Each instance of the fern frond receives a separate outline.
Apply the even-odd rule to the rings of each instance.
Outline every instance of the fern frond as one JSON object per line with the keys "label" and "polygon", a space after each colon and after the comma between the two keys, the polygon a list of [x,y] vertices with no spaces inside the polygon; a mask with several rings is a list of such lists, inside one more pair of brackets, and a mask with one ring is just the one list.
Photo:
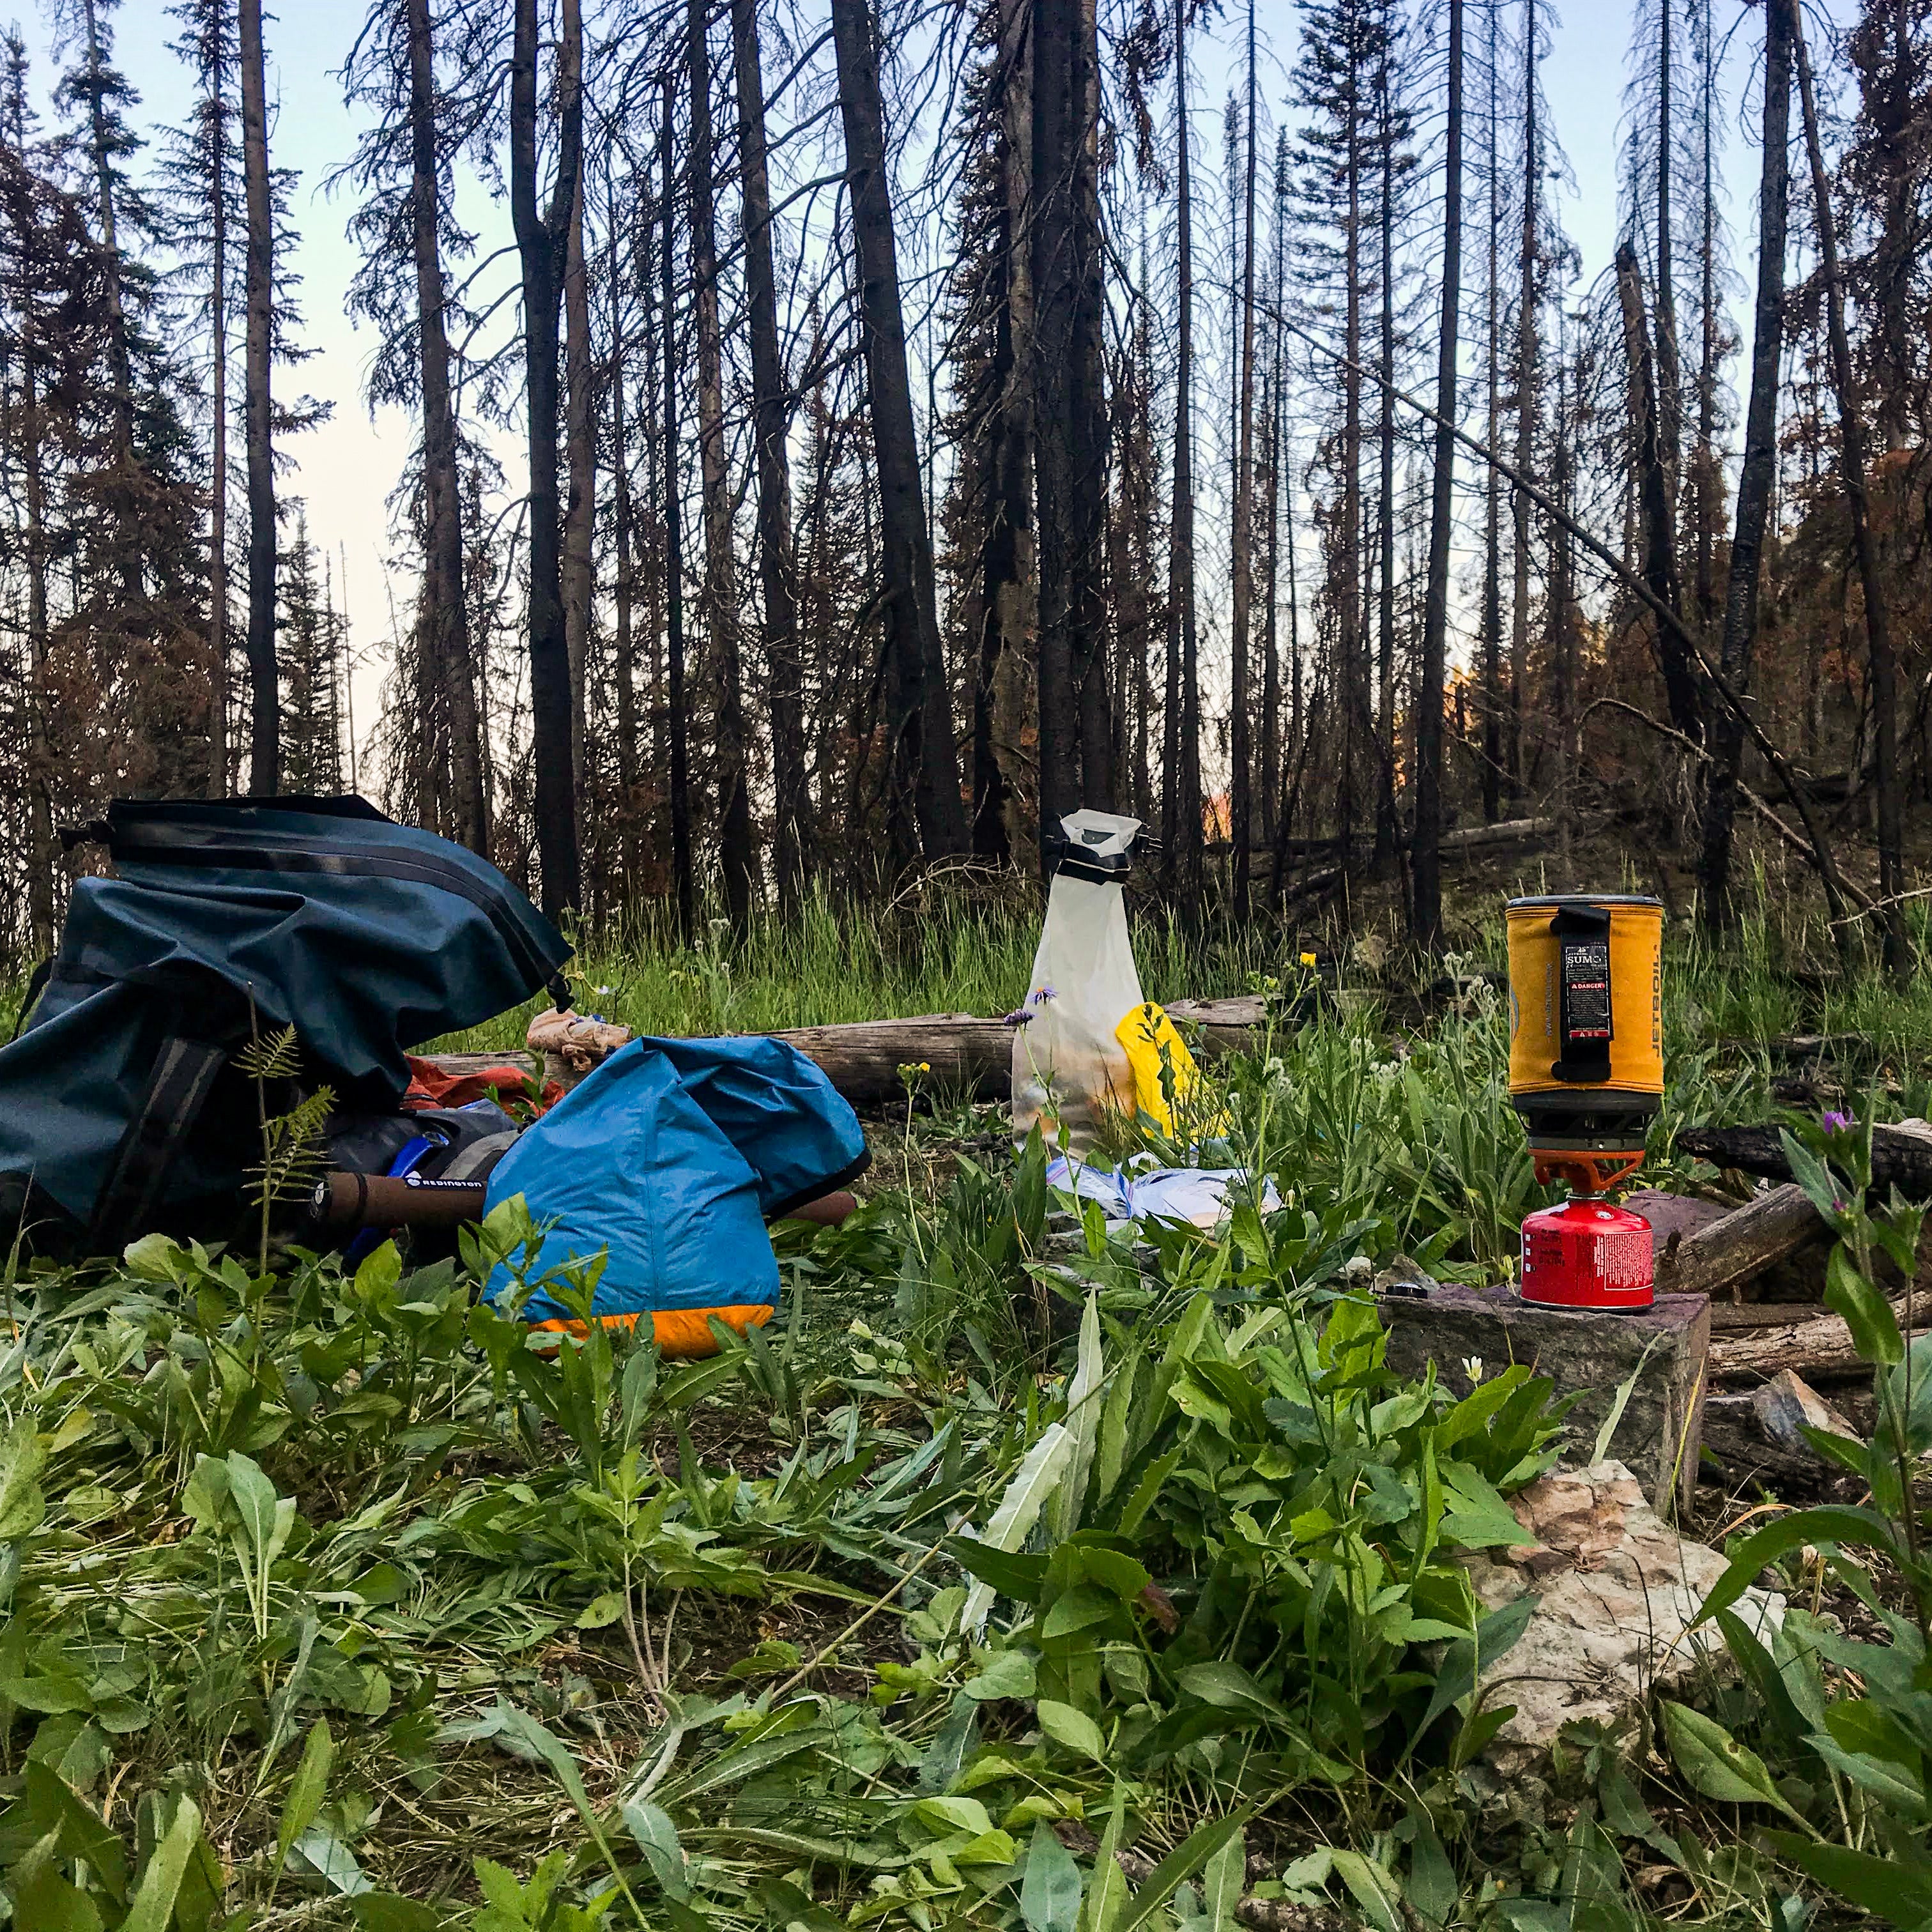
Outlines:
{"label": "fern frond", "polygon": [[325,1151],[322,1137],[335,1104],[332,1090],[326,1087],[316,1090],[289,1113],[268,1119],[262,1126],[263,1159],[249,1170],[254,1183],[255,1198],[262,1204],[298,1198],[307,1192],[322,1163]]}
{"label": "fern frond", "polygon": [[300,1046],[296,1028],[292,1024],[272,1035],[253,1039],[235,1055],[233,1064],[246,1078],[260,1083],[292,1078],[300,1072],[302,1065]]}

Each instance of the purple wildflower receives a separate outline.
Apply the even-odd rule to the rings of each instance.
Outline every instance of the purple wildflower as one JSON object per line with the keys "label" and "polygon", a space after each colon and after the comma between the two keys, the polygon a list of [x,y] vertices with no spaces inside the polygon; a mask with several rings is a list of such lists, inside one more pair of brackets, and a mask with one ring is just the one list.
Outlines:
{"label": "purple wildflower", "polygon": [[1016,1027],[1028,1024],[1033,1016],[1024,1007],[1007,1012],[1004,1017],[1002,1023],[1010,1027]]}
{"label": "purple wildflower", "polygon": [[1821,1114],[1821,1126],[1826,1132],[1834,1132],[1850,1130],[1854,1124],[1852,1117],[1846,1112],[1828,1110]]}
{"label": "purple wildflower", "polygon": [[1049,985],[1044,985],[1030,995],[1032,1005],[1040,1006],[1058,998],[1057,990]]}
{"label": "purple wildflower", "polygon": [[1832,1203],[1832,1210],[1834,1214],[1843,1214],[1849,1210],[1849,1203],[1846,1199],[1840,1198],[1834,1198]]}

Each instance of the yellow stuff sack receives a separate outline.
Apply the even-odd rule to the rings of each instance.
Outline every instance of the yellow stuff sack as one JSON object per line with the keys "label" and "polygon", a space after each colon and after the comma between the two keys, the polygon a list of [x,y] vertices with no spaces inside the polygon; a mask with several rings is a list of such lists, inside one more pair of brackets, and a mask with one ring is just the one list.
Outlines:
{"label": "yellow stuff sack", "polygon": [[[1186,1115],[1199,1082],[1199,1073],[1193,1058],[1164,1010],[1155,1002],[1144,1002],[1131,1009],[1114,1029],[1114,1036],[1126,1055],[1134,1076],[1137,1111],[1152,1118],[1163,1134],[1172,1138],[1177,1132],[1176,1106]],[[1185,1124],[1190,1130],[1210,1136],[1225,1130],[1226,1120],[1218,1112],[1212,1121],[1189,1119]],[[1172,1106],[1162,1088],[1163,1060],[1172,1073]]]}

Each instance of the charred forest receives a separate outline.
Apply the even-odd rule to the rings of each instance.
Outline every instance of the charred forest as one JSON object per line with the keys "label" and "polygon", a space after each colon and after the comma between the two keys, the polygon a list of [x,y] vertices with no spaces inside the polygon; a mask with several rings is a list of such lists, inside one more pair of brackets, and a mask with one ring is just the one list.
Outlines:
{"label": "charred forest", "polygon": [[[169,10],[166,88],[122,61],[120,0],[61,0],[44,34],[0,46],[0,947],[20,967],[49,950],[84,850],[62,838],[115,797],[364,793],[391,812],[488,854],[550,912],[598,931],[886,903],[916,878],[1037,878],[1045,827],[1084,804],[1144,820],[1142,888],[1182,922],[1303,922],[1376,887],[1420,948],[1442,944],[1444,842],[1534,820],[1560,846],[1604,830],[1641,889],[1667,864],[1714,934],[1738,920],[1756,851],[1789,854],[1840,932],[1911,969],[1932,746],[1932,3],[1633,0],[1626,23],[1611,254],[1572,240],[1578,188],[1547,78],[1562,25],[1552,0],[382,0],[317,33],[248,0],[184,0]],[[367,584],[351,625],[343,549],[304,498],[304,440],[332,415],[381,411],[409,425],[400,471],[364,479],[386,502],[386,610]],[[346,232],[359,392],[308,394],[317,297],[298,269],[303,229]],[[344,101],[356,136],[325,173],[286,160],[298,81]]]}

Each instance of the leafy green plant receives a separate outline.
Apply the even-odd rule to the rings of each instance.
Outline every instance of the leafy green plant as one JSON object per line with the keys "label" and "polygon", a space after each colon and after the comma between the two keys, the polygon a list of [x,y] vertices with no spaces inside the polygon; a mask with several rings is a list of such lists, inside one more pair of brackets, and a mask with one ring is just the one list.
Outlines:
{"label": "leafy green plant", "polygon": [[235,1057],[235,1066],[256,1088],[260,1158],[252,1171],[254,1197],[260,1224],[259,1272],[267,1274],[273,1214],[277,1206],[304,1197],[321,1165],[321,1138],[335,1102],[332,1090],[324,1085],[300,1096],[292,1108],[272,1114],[268,1096],[271,1086],[291,1086],[303,1072],[297,1029],[292,1024],[264,1039],[255,1028],[251,1007],[251,1039]]}
{"label": "leafy green plant", "polygon": [[[1786,1511],[1738,1543],[1700,1614],[1716,1619],[1759,1706],[1759,1730],[1790,1769],[1781,1777],[1717,1719],[1672,1705],[1664,1714],[1674,1757],[1684,1778],[1706,1797],[1781,1814],[1784,1826],[1761,1832],[1766,1846],[1831,1892],[1904,1927],[1932,1921],[1932,1791],[1926,1768],[1932,1742],[1927,1633],[1932,1610],[1932,1568],[1924,1550],[1920,1466],[1932,1446],[1932,1336],[1906,1342],[1876,1274],[1881,1256],[1912,1279],[1924,1210],[1896,1195],[1881,1205],[1870,1201],[1873,1102],[1868,1099],[1856,1113],[1788,1127],[1781,1138],[1792,1172],[1838,1238],[1828,1261],[1827,1301],[1845,1320],[1860,1355],[1873,1366],[1876,1430],[1868,1440],[1807,1426],[1804,1433],[1822,1457],[1856,1472],[1868,1487],[1868,1502]],[[1766,1642],[1732,1608],[1765,1568],[1814,1549],[1864,1606],[1885,1641],[1854,1640],[1830,1622],[1792,1609]]]}

